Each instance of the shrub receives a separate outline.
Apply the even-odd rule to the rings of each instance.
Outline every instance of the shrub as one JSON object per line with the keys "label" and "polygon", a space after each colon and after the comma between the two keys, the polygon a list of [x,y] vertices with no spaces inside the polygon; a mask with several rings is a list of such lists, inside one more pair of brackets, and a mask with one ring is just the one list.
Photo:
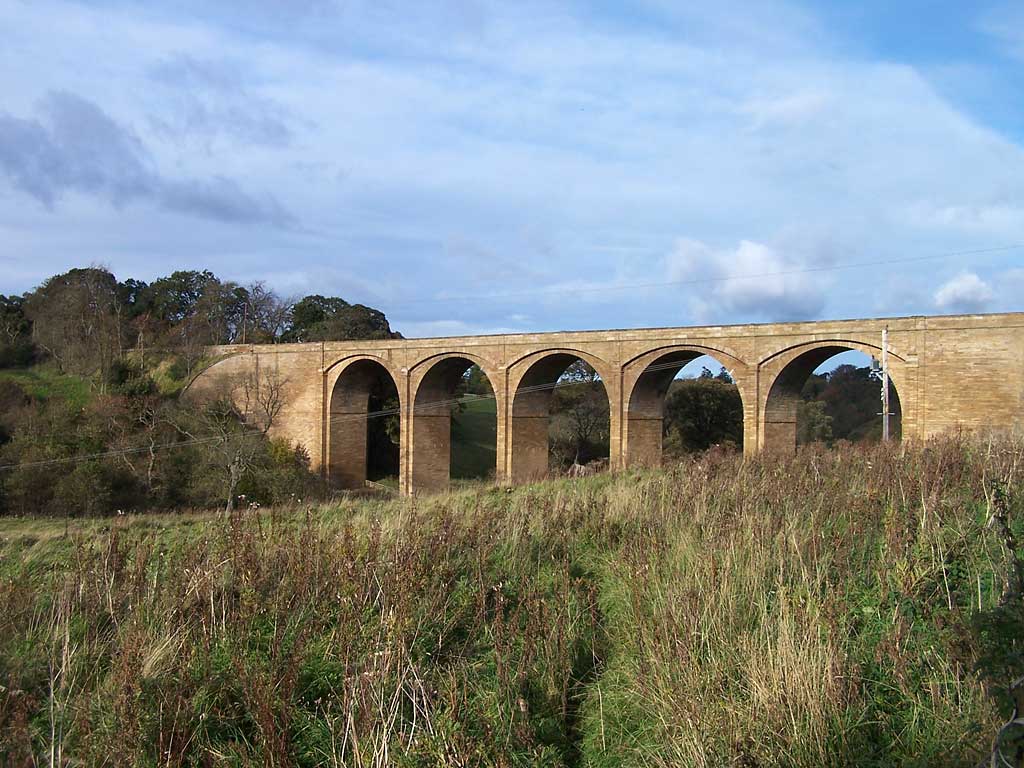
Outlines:
{"label": "shrub", "polygon": [[238,486],[238,493],[245,495],[247,500],[264,506],[287,504],[303,499],[311,501],[319,497],[323,490],[318,478],[311,473],[309,456],[304,449],[297,445],[293,446],[286,441],[276,439],[267,441],[253,467]]}
{"label": "shrub", "polygon": [[155,382],[141,366],[127,358],[118,358],[111,364],[108,376],[108,382],[113,392],[127,397],[142,397],[154,394],[157,388]]}

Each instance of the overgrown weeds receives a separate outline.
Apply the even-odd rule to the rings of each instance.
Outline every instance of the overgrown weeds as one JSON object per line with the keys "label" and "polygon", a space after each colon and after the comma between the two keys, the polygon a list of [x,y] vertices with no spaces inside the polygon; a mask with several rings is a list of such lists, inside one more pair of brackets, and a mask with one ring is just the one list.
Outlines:
{"label": "overgrown weeds", "polygon": [[0,762],[6,765],[561,765],[973,765],[1008,709],[1004,684],[1021,673],[1024,624],[1019,603],[1003,599],[1013,557],[990,521],[996,479],[1007,529],[1021,540],[1021,442],[948,440],[917,447],[805,451],[792,459],[711,453],[667,470],[558,481],[515,490],[485,489],[414,501],[352,502],[333,508],[235,512],[234,517],[163,526],[123,517],[107,531],[32,540],[31,521],[7,524],[0,573]]}

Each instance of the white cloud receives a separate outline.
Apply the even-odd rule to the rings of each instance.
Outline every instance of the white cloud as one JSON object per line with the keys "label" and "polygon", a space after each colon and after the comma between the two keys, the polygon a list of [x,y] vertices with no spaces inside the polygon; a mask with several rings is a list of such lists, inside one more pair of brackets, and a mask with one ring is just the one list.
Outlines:
{"label": "white cloud", "polygon": [[762,128],[773,124],[784,125],[794,125],[806,122],[815,117],[823,114],[829,106],[832,97],[827,93],[820,91],[802,89],[789,94],[769,98],[761,97],[755,98],[740,105],[739,112],[749,115],[752,119],[754,128]]}
{"label": "white cloud", "polygon": [[733,249],[714,249],[697,240],[682,237],[665,260],[669,282],[692,282],[701,294],[692,307],[699,319],[705,321],[716,320],[720,321],[739,316],[770,320],[795,320],[815,317],[822,310],[828,282],[819,274],[805,272],[812,265],[805,259],[783,255],[771,246],[758,242],[743,240]]}
{"label": "white cloud", "polygon": [[994,296],[993,289],[976,274],[972,272],[964,271],[954,277],[941,286],[935,293],[934,298],[936,307],[943,311],[969,313],[985,311],[993,300]]}
{"label": "white cloud", "polygon": [[981,235],[1002,233],[1009,237],[1019,236],[1024,230],[1024,206],[1007,202],[995,202],[988,204],[981,203],[966,205],[934,205],[927,203],[916,203],[908,212],[907,220],[924,229],[948,229]]}

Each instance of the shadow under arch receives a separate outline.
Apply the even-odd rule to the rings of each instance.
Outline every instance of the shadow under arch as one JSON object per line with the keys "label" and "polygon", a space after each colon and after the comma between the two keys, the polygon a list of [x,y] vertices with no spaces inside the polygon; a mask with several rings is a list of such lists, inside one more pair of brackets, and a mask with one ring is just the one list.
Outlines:
{"label": "shadow under arch", "polygon": [[[845,352],[857,351],[877,358],[881,353],[880,347],[851,340],[829,340],[784,350],[766,361],[762,370],[775,371],[764,397],[762,412],[762,450],[779,453],[794,453],[797,447],[798,413],[804,387],[813,372],[832,357]],[[893,436],[899,436],[902,413],[899,390],[902,383],[902,358],[889,351],[890,367],[889,401]]]}
{"label": "shadow under arch", "polygon": [[605,423],[610,423],[611,403],[607,382],[602,373],[607,371],[605,363],[587,353],[558,349],[533,354],[517,361],[516,365],[527,367],[515,383],[510,412],[509,439],[509,475],[512,483],[527,482],[540,479],[548,475],[550,446],[549,433],[554,392],[564,374],[575,364],[582,363],[595,374],[594,381],[600,383],[604,396],[602,405],[608,408]]}
{"label": "shadow under arch", "polygon": [[[342,367],[331,390],[329,404],[325,468],[328,481],[336,487],[350,489],[364,488],[371,474],[398,474],[400,418],[400,394],[394,376],[383,362],[373,357],[361,357],[336,364]],[[374,439],[385,432],[384,422],[377,419],[389,419],[395,430],[394,440],[387,440],[392,445],[380,446]],[[377,453],[389,454],[382,459]],[[371,437],[371,418],[373,433]]]}
{"label": "shadow under arch", "polygon": [[624,465],[628,467],[647,466],[659,466],[662,460],[666,401],[673,382],[684,367],[701,357],[709,357],[727,370],[737,387],[740,403],[738,417],[740,434],[738,445],[742,448],[744,415],[743,387],[739,385],[742,378],[746,376],[746,365],[735,356],[721,350],[693,345],[680,345],[652,350],[631,360],[625,367],[624,384],[627,393],[624,397],[625,410],[623,423]]}
{"label": "shadow under arch", "polygon": [[[418,378],[413,399],[410,433],[411,441],[410,466],[411,488],[418,492],[438,491],[448,487],[452,478],[453,430],[452,408],[460,403],[471,405],[478,400],[485,403],[494,401],[495,393],[490,373],[484,361],[473,355],[462,353],[446,353],[419,363],[412,371],[413,378]],[[478,398],[460,392],[466,382],[466,376],[474,367],[479,370],[489,390]],[[497,436],[497,408],[493,408],[491,419],[494,426],[489,431],[493,454],[490,460],[490,475],[495,471]]]}

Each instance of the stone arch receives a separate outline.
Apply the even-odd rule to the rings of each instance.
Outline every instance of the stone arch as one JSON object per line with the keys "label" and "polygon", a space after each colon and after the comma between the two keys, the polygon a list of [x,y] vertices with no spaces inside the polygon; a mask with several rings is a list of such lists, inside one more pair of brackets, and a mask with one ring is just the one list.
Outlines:
{"label": "stone arch", "polygon": [[417,492],[442,490],[449,485],[451,477],[452,430],[451,409],[455,390],[465,373],[475,365],[481,370],[498,399],[497,406],[501,407],[499,388],[495,386],[496,376],[488,363],[478,356],[463,352],[453,352],[435,355],[419,362],[410,370],[411,390],[410,449],[408,470],[411,488]]}
{"label": "stone arch", "polygon": [[[609,405],[609,433],[614,436],[617,414],[613,405],[617,396],[617,372],[602,359],[577,349],[557,348],[539,351],[523,356],[510,365],[507,444],[509,477],[514,482],[524,482],[542,478],[548,473],[549,453],[549,425],[551,401],[555,384],[565,371],[577,360],[585,361],[600,377]],[[614,462],[616,455],[609,457]]]}
{"label": "stone arch", "polygon": [[193,373],[182,389],[179,397],[184,400],[195,397],[209,396],[210,392],[225,386],[225,382],[235,376],[252,371],[256,364],[256,356],[250,347],[221,353],[204,367]]}
{"label": "stone arch", "polygon": [[705,355],[712,357],[727,368],[738,388],[745,421],[748,405],[755,399],[743,390],[750,386],[749,367],[733,353],[720,349],[698,345],[683,344],[660,347],[641,354],[626,363],[623,369],[623,392],[622,453],[624,466],[658,466],[661,461],[665,402],[671,384],[681,369],[694,360]]}
{"label": "stone arch", "polygon": [[[324,461],[325,474],[329,482],[341,488],[363,488],[367,481],[368,457],[369,406],[372,394],[380,387],[393,392],[401,403],[402,393],[395,375],[386,361],[373,355],[359,355],[337,361],[326,372],[329,389],[326,412]],[[399,429],[405,428],[400,420]],[[399,406],[398,413],[399,419],[402,410]]]}
{"label": "stone arch", "polygon": [[[820,340],[786,348],[765,359],[760,365],[759,420],[759,447],[764,450],[789,454],[796,450],[797,436],[797,410],[803,387],[814,370],[836,354],[852,350],[859,351],[876,358],[881,355],[881,346],[854,339],[841,338]],[[908,390],[906,363],[902,356],[890,349],[888,354],[890,379],[890,408],[897,417],[902,414],[902,396]]]}

